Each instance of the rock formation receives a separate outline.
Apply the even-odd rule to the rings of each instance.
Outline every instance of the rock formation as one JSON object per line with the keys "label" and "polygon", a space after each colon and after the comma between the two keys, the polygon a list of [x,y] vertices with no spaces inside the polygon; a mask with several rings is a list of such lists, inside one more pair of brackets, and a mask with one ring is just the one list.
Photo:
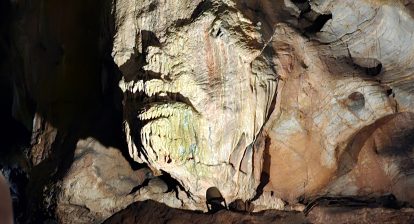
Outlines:
{"label": "rock formation", "polygon": [[148,164],[155,173],[167,172],[183,186],[195,204],[202,205],[204,192],[211,186],[219,188],[227,201],[252,199],[264,176],[268,178],[263,190],[265,194],[293,203],[322,195],[353,196],[395,194],[401,200],[413,201],[410,191],[412,184],[411,171],[413,142],[409,140],[413,133],[412,115],[414,102],[412,91],[413,82],[411,41],[414,21],[403,2],[385,1],[331,1],[327,0],[305,1],[167,1],[142,1],[134,9],[135,1],[125,0],[117,2],[115,13],[116,32],[112,54],[123,75],[120,86],[124,93],[125,127],[130,154],[135,161]]}
{"label": "rock formation", "polygon": [[[251,0],[76,0],[60,3],[54,1],[35,0],[0,2],[0,88],[1,120],[8,132],[0,143],[0,168],[12,185],[16,222],[99,223],[116,213],[107,223],[139,216],[146,220],[157,209],[166,216],[153,220],[158,222],[203,221],[207,215],[197,214],[206,210],[206,193],[208,189],[217,189],[216,195],[221,195],[220,202],[237,212],[221,211],[211,216],[217,222],[245,221],[328,222],[370,222],[366,217],[377,217],[379,221],[412,222],[414,198],[414,76],[414,2],[410,0]],[[157,202],[179,209],[196,210],[191,212],[164,207]],[[285,212],[265,211],[270,209],[285,210]],[[354,205],[359,208],[349,212]]]}
{"label": "rock formation", "polygon": [[123,157],[119,150],[112,148],[106,148],[94,139],[90,138],[85,140],[80,140],[75,151],[74,160],[61,185],[61,193],[58,199],[58,204],[57,211],[60,215],[60,223],[99,223],[108,217],[112,215],[114,211],[119,211],[134,201],[134,195],[130,194],[132,189],[136,186],[143,184],[146,179],[150,177],[150,172],[146,169],[133,171],[128,163]]}
{"label": "rock formation", "polygon": [[[207,188],[214,186],[220,189],[229,201],[239,198],[246,200],[254,196],[256,187],[259,183],[260,169],[254,170],[254,151],[253,143],[266,121],[273,105],[277,83],[277,75],[272,65],[271,51],[266,50],[258,28],[240,12],[224,2],[201,2],[197,4],[185,2],[154,2],[153,11],[143,11],[141,16],[132,19],[135,25],[131,27],[128,16],[124,17],[124,13],[129,15],[140,14],[140,12],[124,12],[129,1],[119,1],[116,15],[117,31],[114,42],[113,56],[124,75],[120,85],[125,94],[125,124],[131,156],[138,162],[145,162],[157,173],[164,171],[179,181],[191,195],[195,202],[203,202]],[[165,22],[161,20],[153,24],[148,22],[164,11],[180,10]],[[147,9],[144,5],[140,10]]]}

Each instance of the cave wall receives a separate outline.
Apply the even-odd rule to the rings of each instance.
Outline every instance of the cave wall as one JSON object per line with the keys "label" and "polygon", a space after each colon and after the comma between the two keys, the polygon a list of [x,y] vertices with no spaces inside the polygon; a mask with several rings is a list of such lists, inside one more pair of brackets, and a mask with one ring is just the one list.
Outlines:
{"label": "cave wall", "polygon": [[2,1],[0,9],[0,83],[1,121],[7,133],[1,136],[0,167],[14,187],[18,199],[14,202],[18,221],[36,222],[50,219],[65,223],[99,223],[134,202],[151,199],[179,209],[206,210],[206,190],[215,186],[228,203],[239,202],[248,210],[285,209],[301,210],[313,200],[320,197],[380,197],[387,194],[394,194],[398,202],[412,204],[413,170],[413,52],[412,48],[414,25],[412,1],[343,0],[301,0],[137,0],[99,1],[95,0],[62,2],[53,0],[30,1]]}
{"label": "cave wall", "polygon": [[[283,207],[283,203],[270,203],[280,198],[290,203],[309,200],[320,195],[373,195],[393,192],[388,183],[374,184],[381,187],[370,187],[373,183],[360,184],[357,180],[345,176],[341,169],[350,166],[349,161],[343,159],[349,152],[348,146],[359,132],[386,117],[403,112],[412,112],[412,40],[413,20],[407,7],[408,2],[398,1],[275,1],[201,1],[197,2],[143,1],[138,8],[130,8],[136,1],[118,1],[115,13],[116,30],[112,54],[123,75],[120,86],[125,95],[125,129],[131,157],[137,162],[148,164],[155,174],[166,172],[179,181],[194,203],[202,207],[206,190],[213,185],[221,190],[226,200],[258,198],[255,204],[278,208]],[[379,169],[384,170],[385,179],[396,179],[408,171],[400,166],[400,158],[389,164],[381,163]],[[369,176],[371,171],[356,166],[354,171]],[[408,191],[404,191],[398,199],[411,201]],[[400,167],[390,173],[388,166]],[[412,154],[410,145],[405,145],[408,154]],[[366,159],[372,162],[376,160],[374,156]],[[401,176],[410,180],[411,174]]]}

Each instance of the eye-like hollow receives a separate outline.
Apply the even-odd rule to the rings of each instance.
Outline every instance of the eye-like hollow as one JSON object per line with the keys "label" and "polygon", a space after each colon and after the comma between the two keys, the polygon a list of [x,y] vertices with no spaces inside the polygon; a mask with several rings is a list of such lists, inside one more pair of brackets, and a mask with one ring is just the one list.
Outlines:
{"label": "eye-like hollow", "polygon": [[347,103],[346,103],[349,108],[349,109],[354,110],[358,110],[362,109],[365,105],[365,98],[363,94],[359,92],[354,92],[350,94],[347,99]]}

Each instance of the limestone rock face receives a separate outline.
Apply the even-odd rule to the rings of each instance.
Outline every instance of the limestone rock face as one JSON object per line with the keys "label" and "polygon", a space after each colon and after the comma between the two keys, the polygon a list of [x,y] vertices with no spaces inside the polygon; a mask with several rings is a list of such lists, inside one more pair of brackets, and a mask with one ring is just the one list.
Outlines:
{"label": "limestone rock face", "polygon": [[[403,207],[414,206],[414,28],[414,0],[116,0],[26,1],[0,1],[0,120],[6,133],[0,143],[0,167],[10,184],[16,223],[99,223],[131,204],[132,209],[139,207],[138,216],[148,223],[156,210],[160,212],[158,222],[193,222],[211,217],[212,222],[272,222],[276,217],[237,214],[230,211],[221,211],[211,216],[167,208],[159,203],[175,208],[205,211],[207,206],[225,200],[231,209],[241,212],[253,212],[271,209],[291,211],[303,221],[319,223],[361,220],[368,223],[376,216],[384,220],[411,222],[412,210]],[[137,216],[127,210],[119,213],[133,218],[132,223]],[[383,203],[375,200],[389,197],[391,202]],[[350,213],[348,207],[360,206]],[[291,223],[289,214],[284,221]],[[400,214],[400,219],[390,220]]]}
{"label": "limestone rock face", "polygon": [[74,161],[65,177],[60,184],[61,193],[58,199],[57,208],[58,215],[60,223],[100,223],[114,213],[124,208],[129,204],[134,202],[134,194],[131,193],[134,187],[141,185],[150,175],[149,169],[142,169],[133,171],[118,149],[106,147],[93,138],[89,138],[85,140],[80,140],[77,144]]}
{"label": "limestone rock face", "polygon": [[305,39],[290,28],[285,26],[279,26],[273,39],[273,44],[279,57],[282,68],[280,72],[283,81],[280,87],[277,101],[280,106],[272,115],[266,129],[268,142],[264,159],[267,166],[264,171],[269,172],[270,180],[266,188],[274,190],[285,199],[294,199],[304,194],[316,194],[326,184],[330,182],[341,164],[340,155],[347,152],[346,144],[356,131],[374,122],[381,117],[387,116],[395,112],[393,101],[386,94],[386,90],[373,80],[365,80],[356,74],[350,73],[332,74],[319,55],[317,46]]}
{"label": "limestone rock face", "polygon": [[[323,195],[342,195],[351,196],[395,194],[399,200],[414,202],[409,188],[413,187],[412,166],[413,147],[412,101],[413,91],[412,54],[409,37],[414,30],[411,26],[413,19],[400,2],[376,1],[310,1],[310,12],[300,14],[310,20],[312,12],[322,15],[332,13],[331,17],[318,32],[306,26],[304,36],[287,26],[280,24],[276,28],[273,44],[281,67],[277,70],[281,78],[278,90],[277,107],[266,125],[264,139],[268,143],[264,150],[264,171],[269,174],[269,182],[265,188],[286,200],[292,202],[299,198],[308,198]],[[401,26],[396,26],[393,18]]]}
{"label": "limestone rock face", "polygon": [[112,55],[123,75],[119,85],[124,93],[124,122],[130,156],[137,162],[147,164],[155,174],[167,173],[177,180],[190,197],[189,203],[199,209],[204,209],[205,193],[209,187],[217,187],[227,201],[257,199],[258,207],[283,208],[284,204],[280,199],[293,203],[322,195],[351,196],[395,194],[399,200],[414,202],[414,198],[409,189],[413,187],[412,167],[414,125],[413,121],[414,103],[413,44],[414,20],[407,1],[348,0],[344,1],[322,0],[300,1],[209,0],[203,1],[119,0],[114,8],[116,30]]}
{"label": "limestone rock face", "polygon": [[[367,68],[382,67],[382,71],[376,78],[392,88],[401,110],[411,110],[414,106],[414,101],[412,92],[413,84],[414,50],[414,46],[411,44],[414,40],[413,34],[414,26],[414,21],[409,8],[404,8],[404,2],[408,5],[408,1],[355,1],[350,0],[342,1],[322,0],[312,2],[312,9],[324,13],[332,13],[332,19],[325,24],[325,25],[317,35],[316,39],[324,43],[328,43],[335,48],[336,56],[345,56],[350,57],[355,64]],[[347,48],[347,52],[342,50]]]}
{"label": "limestone rock face", "polygon": [[[124,15],[122,6],[116,16],[118,27],[113,54],[114,58],[124,75],[120,85],[125,93],[126,129],[132,157],[139,162],[145,162],[156,172],[165,171],[178,180],[192,196],[196,202],[203,202],[207,188],[214,186],[218,187],[230,202],[237,198],[248,199],[254,196],[260,175],[255,175],[253,164],[254,150],[252,144],[268,118],[269,112],[273,109],[277,83],[277,75],[273,65],[271,49],[265,49],[266,44],[260,33],[260,26],[247,19],[231,2],[203,2],[198,5],[182,1],[173,4],[168,1],[149,1],[153,9],[144,13],[137,11],[128,14],[138,14],[132,27]],[[163,13],[181,9],[185,9],[167,19]],[[152,24],[150,23],[161,14],[163,18]],[[127,51],[136,51],[126,59]],[[146,10],[143,4],[140,10]]]}

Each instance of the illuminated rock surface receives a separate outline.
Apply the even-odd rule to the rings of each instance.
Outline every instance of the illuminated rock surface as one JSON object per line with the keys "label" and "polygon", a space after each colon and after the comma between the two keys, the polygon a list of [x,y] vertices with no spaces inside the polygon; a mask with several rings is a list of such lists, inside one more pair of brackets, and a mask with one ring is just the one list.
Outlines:
{"label": "illuminated rock surface", "polygon": [[[384,1],[275,1],[216,1],[190,2],[144,1],[139,8],[128,7],[133,1],[118,1],[115,14],[116,32],[112,54],[123,75],[120,86],[124,93],[125,128],[131,157],[138,162],[147,164],[156,173],[167,172],[182,185],[197,208],[204,209],[203,195],[208,187],[216,186],[228,202],[237,199],[248,200],[259,197],[256,203],[261,204],[264,196],[255,195],[260,184],[266,194],[293,204],[322,195],[350,196],[381,195],[392,192],[402,201],[414,201],[409,189],[413,187],[412,167],[413,140],[413,63],[412,36],[414,21],[404,2]],[[269,208],[284,208],[281,202],[276,205],[268,203]]]}
{"label": "illuminated rock surface", "polygon": [[[112,218],[123,217],[127,220],[139,216],[148,222],[205,221],[206,217],[219,222],[243,221],[254,222],[292,221],[322,223],[373,222],[412,222],[412,211],[409,207],[414,205],[414,52],[414,3],[410,0],[107,0],[76,0],[64,2],[34,0],[29,1],[5,1],[0,4],[0,85],[1,122],[6,132],[0,142],[0,168],[11,185],[17,223],[99,223],[116,213]],[[199,214],[215,201],[226,202],[232,211],[220,211],[215,214]],[[214,195],[205,192],[212,186]],[[165,217],[156,216],[155,211],[161,212]]]}

